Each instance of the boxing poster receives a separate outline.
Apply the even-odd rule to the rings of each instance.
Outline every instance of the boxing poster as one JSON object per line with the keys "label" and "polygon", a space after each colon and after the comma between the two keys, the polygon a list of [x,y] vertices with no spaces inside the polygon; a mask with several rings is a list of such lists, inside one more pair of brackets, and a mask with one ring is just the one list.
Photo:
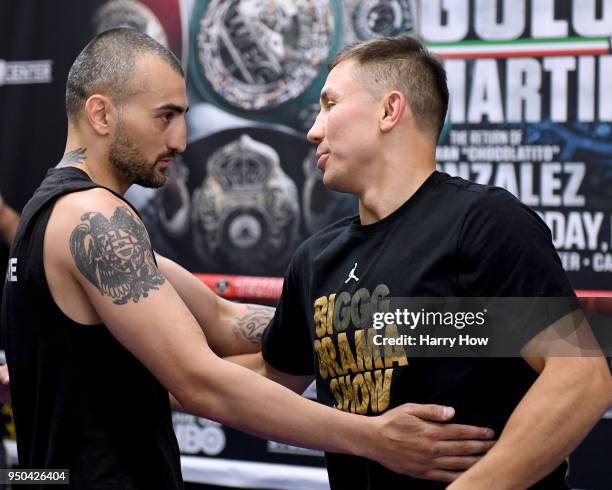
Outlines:
{"label": "boxing poster", "polygon": [[[610,290],[612,215],[612,109],[610,36],[612,28],[612,7],[609,1],[518,1],[470,0],[442,1],[376,0],[276,2],[195,0],[184,4],[187,49],[188,89],[192,109],[188,115],[190,146],[164,189],[139,199],[155,244],[166,254],[197,272],[274,276],[282,275],[295,248],[311,233],[357,209],[353,197],[326,191],[314,166],[313,148],[304,137],[318,110],[318,94],[324,82],[327,62],[346,44],[379,36],[413,33],[445,62],[451,96],[447,122],[436,153],[440,170],[479,182],[504,187],[538,212],[551,230],[553,241],[575,289]],[[274,203],[263,198],[273,189]]]}
{"label": "boxing poster", "polygon": [[515,1],[458,0],[453,2],[430,1],[420,2],[421,12],[420,34],[431,50],[444,59],[451,97],[445,133],[436,151],[440,170],[481,183],[504,187],[537,212],[551,229],[552,239],[573,286],[578,289],[612,290],[612,58],[610,42],[612,31],[612,1]]}
{"label": "boxing poster", "polygon": [[[348,42],[412,31],[445,61],[451,95],[447,124],[438,146],[439,169],[480,182],[505,187],[540,214],[550,228],[555,246],[576,289],[610,290],[612,266],[612,168],[612,55],[610,51],[612,8],[610,0],[536,1],[459,0],[443,1],[376,0],[275,2],[194,0],[188,1],[91,0],[78,2],[9,2],[1,4],[0,99],[3,109],[0,130],[0,190],[11,205],[20,210],[47,171],[61,156],[66,125],[62,98],[68,67],[82,46],[97,31],[120,24],[142,29],[173,49],[186,67],[190,102],[189,147],[163,190],[134,192],[134,200],[147,218],[155,246],[194,271],[281,276],[295,247],[316,230],[357,209],[353,198],[325,190],[314,167],[313,148],[304,136],[316,113],[318,94],[325,77],[327,62]],[[60,4],[72,11],[69,19]]]}

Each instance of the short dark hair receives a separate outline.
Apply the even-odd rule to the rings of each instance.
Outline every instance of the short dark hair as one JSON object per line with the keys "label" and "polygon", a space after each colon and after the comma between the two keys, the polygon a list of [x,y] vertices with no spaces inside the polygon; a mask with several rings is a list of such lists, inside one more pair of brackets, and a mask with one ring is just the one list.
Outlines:
{"label": "short dark hair", "polygon": [[76,58],[68,74],[65,99],[66,109],[69,118],[74,118],[83,108],[87,98],[96,93],[101,93],[110,97],[113,102],[119,105],[134,91],[129,81],[137,61],[140,56],[147,54],[158,56],[168,63],[170,67],[184,78],[184,73],[179,61],[171,51],[147,35],[133,29],[123,27],[108,30],[99,34],[91,41],[87,45]]}
{"label": "short dark hair", "polygon": [[334,57],[329,64],[329,71],[345,60],[355,60],[359,65],[368,85],[387,90],[399,90],[404,94],[415,118],[415,122],[420,129],[435,134],[439,137],[446,117],[449,97],[446,74],[443,65],[420,42],[411,36],[404,35],[396,37],[384,37],[348,46]]}

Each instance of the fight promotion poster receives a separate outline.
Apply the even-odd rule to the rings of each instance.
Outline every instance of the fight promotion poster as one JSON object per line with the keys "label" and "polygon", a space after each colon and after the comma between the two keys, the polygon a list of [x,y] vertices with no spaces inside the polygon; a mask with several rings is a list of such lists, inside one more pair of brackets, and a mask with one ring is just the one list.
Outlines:
{"label": "fight promotion poster", "polygon": [[318,94],[325,80],[327,62],[346,44],[383,35],[413,33],[445,61],[451,95],[448,118],[438,149],[439,169],[481,183],[504,187],[539,213],[551,230],[552,238],[575,289],[610,290],[612,266],[612,60],[609,47],[612,30],[612,3],[608,0],[534,0],[530,1],[466,0],[441,1],[305,0],[294,2],[195,0],[183,3],[183,23],[188,52],[185,60],[190,101],[188,150],[174,168],[167,187],[138,200],[157,249],[196,272],[269,276],[281,276],[299,243],[324,226],[356,210],[352,197],[326,191],[314,166],[313,148],[304,137],[318,109]]}
{"label": "fight promotion poster", "polygon": [[537,212],[551,229],[553,241],[573,285],[577,289],[612,290],[612,56],[610,50],[612,30],[612,2],[589,0],[542,1],[438,0],[420,2],[420,34],[431,50],[444,59],[451,95],[446,131],[438,144],[437,159],[441,170],[481,183],[504,187]]}

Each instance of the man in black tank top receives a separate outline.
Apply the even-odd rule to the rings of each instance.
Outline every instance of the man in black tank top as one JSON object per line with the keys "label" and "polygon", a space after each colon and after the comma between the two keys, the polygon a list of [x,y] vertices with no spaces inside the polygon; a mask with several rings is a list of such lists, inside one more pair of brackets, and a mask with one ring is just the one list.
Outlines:
{"label": "man in black tank top", "polygon": [[[12,243],[19,221],[19,214],[6,202],[0,193],[0,278],[6,277],[6,265],[8,261],[8,248]],[[8,380],[8,369],[5,363],[4,347],[0,343],[0,376],[0,409],[2,404],[10,403],[10,394]],[[0,468],[6,468],[6,455],[4,445],[0,443]],[[5,422],[8,417],[4,416],[0,416],[0,440],[6,436]],[[0,297],[2,296],[3,286],[4,282],[0,280]]]}
{"label": "man in black tank top", "polygon": [[[182,68],[173,54],[144,34],[124,28],[103,32],[85,47],[73,65],[68,76],[66,102],[69,124],[65,155],[59,165],[52,169],[25,208],[10,254],[2,305],[1,330],[8,357],[19,460],[22,468],[51,469],[69,468],[72,487],[86,489],[182,489],[179,452],[171,423],[168,390],[188,411],[261,436],[308,447],[369,457],[398,472],[413,472],[415,463],[426,477],[436,478],[439,455],[481,453],[492,443],[476,440],[490,437],[489,431],[477,427],[435,424],[450,419],[452,411],[433,405],[407,405],[372,419],[338,411],[308,400],[244,368],[220,359],[212,352],[198,322],[208,325],[210,344],[225,355],[256,350],[248,330],[216,328],[212,323],[228,320],[237,324],[254,313],[248,307],[220,301],[185,271],[166,259],[156,260],[145,229],[137,213],[121,196],[133,182],[155,188],[165,183],[165,173],[175,154],[185,149],[187,100]],[[432,441],[445,441],[446,451],[414,451]],[[304,379],[286,378],[279,372],[276,378],[299,390]],[[458,458],[460,467],[466,467],[474,458]],[[467,439],[456,444],[449,439]]]}

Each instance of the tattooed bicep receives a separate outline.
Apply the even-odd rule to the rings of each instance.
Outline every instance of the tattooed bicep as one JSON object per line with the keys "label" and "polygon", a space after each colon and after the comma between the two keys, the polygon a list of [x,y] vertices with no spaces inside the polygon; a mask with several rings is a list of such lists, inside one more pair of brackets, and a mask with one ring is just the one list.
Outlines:
{"label": "tattooed bicep", "polygon": [[84,277],[98,289],[103,295],[111,297],[114,303],[119,305],[126,304],[130,301],[137,302],[143,297],[147,297],[151,291],[156,290],[165,282],[164,276],[160,273],[154,261],[149,239],[144,225],[124,206],[118,206],[110,218],[98,212],[89,212],[82,214],[80,224],[72,231],[69,241],[70,251],[78,269]]}

